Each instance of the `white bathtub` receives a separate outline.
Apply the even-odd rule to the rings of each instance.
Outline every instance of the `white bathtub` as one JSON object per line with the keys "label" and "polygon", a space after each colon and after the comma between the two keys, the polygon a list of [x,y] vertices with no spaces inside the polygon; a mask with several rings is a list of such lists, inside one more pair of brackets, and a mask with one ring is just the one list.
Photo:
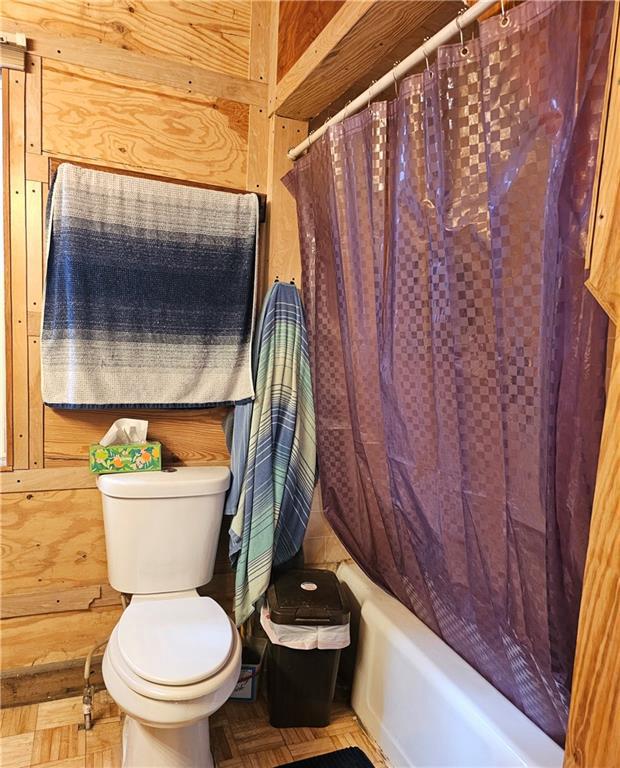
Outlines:
{"label": "white bathtub", "polygon": [[561,768],[563,760],[563,751],[480,675],[400,603],[371,582],[356,565],[344,563],[338,569],[338,578],[348,586],[354,602],[352,623],[360,622],[357,657],[353,675],[352,706],[366,728],[382,749],[394,768],[449,768],[512,768],[524,766],[540,768]]}

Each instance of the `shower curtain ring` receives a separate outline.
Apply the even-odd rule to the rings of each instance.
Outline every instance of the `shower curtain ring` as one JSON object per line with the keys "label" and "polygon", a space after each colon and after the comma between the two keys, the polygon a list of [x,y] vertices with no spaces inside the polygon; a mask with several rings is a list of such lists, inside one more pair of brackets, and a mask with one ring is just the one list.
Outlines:
{"label": "shower curtain ring", "polygon": [[392,73],[392,75],[394,83],[395,91],[395,96],[397,100],[399,96],[399,88],[395,70],[398,65],[401,61],[396,61],[393,66]]}
{"label": "shower curtain ring", "polygon": [[429,60],[425,50],[424,47],[422,51],[426,62],[426,70],[429,74],[429,77],[432,77],[432,71],[430,68]]}
{"label": "shower curtain ring", "polygon": [[[422,48],[422,52],[426,62],[426,70],[431,78],[432,78],[433,74],[432,69],[431,71],[428,55],[424,46]],[[423,42],[425,43],[430,39],[427,35]]]}
{"label": "shower curtain ring", "polygon": [[500,26],[505,27],[509,24],[509,19],[505,7],[504,0],[500,0],[501,11],[500,18]]}
{"label": "shower curtain ring", "polygon": [[343,123],[347,118],[347,112],[348,108],[351,103],[351,100],[350,100],[346,102],[346,103],[343,110]]}
{"label": "shower curtain ring", "polygon": [[459,16],[457,15],[454,20],[459,32],[460,38],[460,52],[461,56],[467,56],[469,51],[466,45],[465,46],[463,31],[459,20]]}
{"label": "shower curtain ring", "polygon": [[376,80],[372,80],[368,90],[367,110],[370,110],[370,108],[372,97],[372,88],[376,82]]}
{"label": "shower curtain ring", "polygon": [[[331,114],[330,116],[329,112],[322,126],[324,129],[327,123],[331,118]],[[324,142],[327,131],[325,130],[321,136],[321,140],[322,144]]]}

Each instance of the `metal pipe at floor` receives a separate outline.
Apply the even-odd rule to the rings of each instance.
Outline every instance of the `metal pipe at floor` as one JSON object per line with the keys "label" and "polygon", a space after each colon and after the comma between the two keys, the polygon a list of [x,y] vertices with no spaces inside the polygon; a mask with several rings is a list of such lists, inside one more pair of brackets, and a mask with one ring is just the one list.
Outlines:
{"label": "metal pipe at floor", "polygon": [[[295,160],[314,143],[332,126],[340,122],[360,109],[367,106],[372,99],[406,75],[420,63],[431,55],[441,45],[446,43],[470,24],[475,21],[491,7],[496,4],[497,0],[478,0],[475,4],[450,22],[423,44],[378,80],[298,145],[288,151],[288,158]],[[502,3],[502,19],[508,19]]]}

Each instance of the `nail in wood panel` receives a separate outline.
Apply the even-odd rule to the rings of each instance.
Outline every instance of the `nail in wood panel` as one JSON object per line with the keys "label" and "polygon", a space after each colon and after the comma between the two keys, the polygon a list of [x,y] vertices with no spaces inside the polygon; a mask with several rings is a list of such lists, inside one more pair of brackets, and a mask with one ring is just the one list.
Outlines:
{"label": "nail in wood panel", "polygon": [[187,65],[245,77],[247,73],[249,50],[251,0],[227,0],[223,2],[204,2],[200,0],[177,2],[151,2],[147,0],[133,0],[129,3],[120,3],[115,0],[99,0],[93,3],[57,2],[50,4],[49,0],[6,0],[3,4],[3,26],[11,25],[27,33],[29,38],[40,32],[67,38],[78,38],[92,43],[103,42],[118,49],[148,55],[172,63],[177,62]]}
{"label": "nail in wood panel", "polygon": [[168,88],[156,87],[129,77],[113,76],[90,69],[44,60],[42,85],[43,99],[43,150],[60,158],[82,160],[174,177],[235,188],[245,188],[247,155],[248,109],[246,105],[221,100],[211,101]]}
{"label": "nail in wood panel", "polygon": [[76,466],[88,463],[88,445],[98,442],[117,418],[136,418],[149,420],[148,438],[162,443],[164,464],[176,463],[193,464],[227,463],[229,456],[221,423],[228,409],[223,408],[199,410],[92,410],[87,411],[71,410],[55,410],[44,407],[45,463],[47,467]]}
{"label": "nail in wood panel", "polygon": [[13,467],[20,469],[28,468],[28,434],[29,422],[28,399],[28,352],[27,329],[27,278],[25,176],[25,76],[23,72],[12,71],[9,76],[9,169],[11,276],[12,352],[13,454]]}

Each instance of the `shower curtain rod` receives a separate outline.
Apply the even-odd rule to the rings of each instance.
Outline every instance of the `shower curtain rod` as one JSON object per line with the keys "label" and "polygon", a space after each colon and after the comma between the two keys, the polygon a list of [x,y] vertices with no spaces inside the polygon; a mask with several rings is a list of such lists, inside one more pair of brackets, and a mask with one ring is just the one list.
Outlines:
{"label": "shower curtain rod", "polygon": [[[289,149],[287,154],[290,159],[295,160],[327,131],[329,127],[338,123],[361,108],[367,106],[373,98],[407,74],[422,61],[432,54],[441,45],[445,43],[474,21],[492,6],[496,4],[497,0],[478,0],[475,4],[454,19],[377,81],[311,134],[296,147]],[[508,24],[503,0],[502,4],[502,26]]]}

